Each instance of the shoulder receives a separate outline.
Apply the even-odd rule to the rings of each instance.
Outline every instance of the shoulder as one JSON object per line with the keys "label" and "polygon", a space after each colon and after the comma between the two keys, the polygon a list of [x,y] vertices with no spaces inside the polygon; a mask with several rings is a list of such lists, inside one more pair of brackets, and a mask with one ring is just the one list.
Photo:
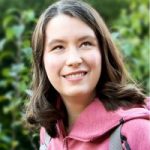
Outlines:
{"label": "shoulder", "polygon": [[[142,134],[146,133],[144,134],[148,135],[147,132],[148,131],[150,131],[150,120],[145,119],[143,118],[144,119],[140,118],[135,118],[137,119],[130,120],[124,123],[122,128],[122,132],[127,133],[125,134],[129,133],[127,134],[132,134],[133,132],[138,131],[138,134],[142,135]],[[150,134],[149,135],[150,137]]]}
{"label": "shoulder", "polygon": [[[139,120],[138,118],[136,119],[130,120],[124,123],[122,128],[121,133],[126,137],[129,144],[133,150],[135,149],[138,150],[145,149],[150,149],[147,147],[150,147],[150,120],[140,118]],[[138,146],[138,149],[137,148]]]}
{"label": "shoulder", "polygon": [[140,150],[145,149],[145,150],[149,149],[150,145],[150,111],[149,107],[145,107],[147,106],[147,102],[145,106],[134,107],[125,109],[121,108],[118,110],[117,111],[117,112],[125,121],[123,125],[121,130],[121,134],[125,136],[126,137],[129,144],[131,148],[131,149],[135,150]]}

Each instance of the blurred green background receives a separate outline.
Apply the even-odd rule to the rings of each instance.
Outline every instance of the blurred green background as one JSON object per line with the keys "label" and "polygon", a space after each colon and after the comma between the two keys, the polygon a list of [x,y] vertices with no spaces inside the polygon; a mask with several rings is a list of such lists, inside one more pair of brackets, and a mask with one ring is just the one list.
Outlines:
{"label": "blurred green background", "polygon": [[[38,149],[38,144],[39,140],[38,133],[34,132],[34,135],[26,128],[24,120],[24,106],[28,99],[28,95],[30,94],[31,72],[32,57],[30,45],[31,37],[34,28],[38,17],[47,6],[51,4],[55,0],[0,0],[0,150],[27,150]],[[149,56],[149,15],[149,4],[148,0],[86,0],[96,8],[100,12],[108,26],[116,43],[122,52],[126,63],[126,65],[133,78],[137,80],[140,85],[144,88],[146,94],[148,95],[150,90],[149,69],[150,71]]]}

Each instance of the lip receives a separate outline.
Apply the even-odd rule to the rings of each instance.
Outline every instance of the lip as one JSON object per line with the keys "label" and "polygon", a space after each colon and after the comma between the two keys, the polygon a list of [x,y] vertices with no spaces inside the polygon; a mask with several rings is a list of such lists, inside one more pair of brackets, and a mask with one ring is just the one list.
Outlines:
{"label": "lip", "polygon": [[84,70],[78,70],[80,71],[75,71],[67,73],[63,75],[62,76],[66,79],[70,81],[77,81],[83,79],[88,72]]}

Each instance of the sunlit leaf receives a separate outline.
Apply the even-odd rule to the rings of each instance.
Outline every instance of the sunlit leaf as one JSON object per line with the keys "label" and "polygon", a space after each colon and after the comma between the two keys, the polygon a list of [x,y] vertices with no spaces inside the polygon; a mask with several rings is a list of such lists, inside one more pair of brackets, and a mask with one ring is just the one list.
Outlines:
{"label": "sunlit leaf", "polygon": [[6,41],[5,37],[4,39],[0,40],[0,51],[2,51],[4,46],[6,42]]}
{"label": "sunlit leaf", "polygon": [[35,14],[33,10],[27,10],[23,12],[22,17],[25,22],[28,22],[36,20],[35,19]]}

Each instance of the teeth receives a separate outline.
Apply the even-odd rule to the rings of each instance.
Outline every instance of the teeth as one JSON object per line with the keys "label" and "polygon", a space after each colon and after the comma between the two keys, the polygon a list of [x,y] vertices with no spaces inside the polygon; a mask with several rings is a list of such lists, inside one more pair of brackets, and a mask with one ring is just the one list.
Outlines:
{"label": "teeth", "polygon": [[71,74],[64,77],[72,79],[81,77],[85,75],[85,73],[79,73],[75,74]]}

